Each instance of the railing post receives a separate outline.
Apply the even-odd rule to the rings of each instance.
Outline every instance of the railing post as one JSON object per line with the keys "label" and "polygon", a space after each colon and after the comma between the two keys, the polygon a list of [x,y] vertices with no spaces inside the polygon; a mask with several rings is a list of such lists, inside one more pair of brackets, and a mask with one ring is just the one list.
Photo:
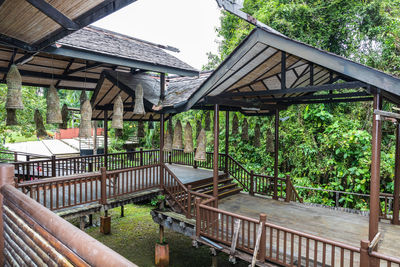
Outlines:
{"label": "railing post", "polygon": [[197,196],[195,200],[196,216],[196,237],[198,238],[200,237],[201,225],[200,207],[200,205],[201,199],[198,197]]}
{"label": "railing post", "polygon": [[191,197],[192,197],[191,194],[192,186],[190,185],[187,186],[188,191],[188,195],[187,198],[188,196],[187,206],[188,204],[186,217],[190,219],[191,217],[191,202],[192,204]]}
{"label": "railing post", "polygon": [[252,169],[250,172],[250,195],[253,196],[254,196],[254,172]]}
{"label": "railing post", "polygon": [[290,176],[288,175],[286,175],[286,195],[285,202],[290,202],[291,200],[291,183]]}
{"label": "railing post", "polygon": [[56,171],[56,164],[55,159],[56,159],[55,155],[52,155],[51,158],[51,163],[52,173],[52,177],[56,177],[57,176]]}
{"label": "railing post", "polygon": [[143,166],[144,165],[143,156],[143,148],[140,148],[140,166]]}
{"label": "railing post", "polygon": [[265,225],[267,217],[267,215],[263,213],[261,213],[260,216],[260,221],[262,224],[262,232],[260,242],[260,244],[258,258],[259,261],[263,262],[265,261],[266,251],[266,234]]}
{"label": "railing post", "polygon": [[172,164],[172,151],[169,151],[168,154],[168,160],[169,164]]}
{"label": "railing post", "polygon": [[30,157],[28,154],[26,157],[26,161],[28,162],[26,166],[26,173],[27,171],[26,176],[26,180],[29,180],[30,172],[30,164],[29,166]]}
{"label": "railing post", "polygon": [[18,160],[18,156],[17,152],[14,152],[14,161],[17,162]]}
{"label": "railing post", "polygon": [[[10,185],[14,185],[14,165],[10,164],[0,164],[0,188],[7,184]],[[4,247],[4,237],[3,206],[3,196],[4,195],[0,194],[0,252],[1,250],[0,257],[0,266],[4,266],[4,253],[3,255]]]}
{"label": "railing post", "polygon": [[106,190],[106,169],[105,167],[101,167],[100,169],[101,173],[101,195],[100,204],[104,205],[105,204],[107,203]]}
{"label": "railing post", "polygon": [[363,241],[363,239],[360,243],[361,247],[360,252],[360,267],[369,267],[370,265],[370,257],[368,251],[369,243],[370,245],[369,241]]}

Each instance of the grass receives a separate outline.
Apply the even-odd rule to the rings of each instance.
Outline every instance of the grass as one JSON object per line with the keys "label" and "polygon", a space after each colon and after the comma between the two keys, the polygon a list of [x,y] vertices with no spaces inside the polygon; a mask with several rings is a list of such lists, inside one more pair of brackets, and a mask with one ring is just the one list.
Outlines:
{"label": "grass", "polygon": [[[86,229],[86,232],[93,237],[122,255],[139,266],[147,267],[154,266],[154,247],[159,237],[158,224],[154,223],[151,217],[150,212],[153,207],[149,205],[126,205],[124,208],[125,217],[120,218],[120,208],[115,208],[109,212],[112,218],[111,235],[104,235],[99,232],[99,227],[91,227]],[[209,247],[203,246],[197,249],[191,246],[191,239],[168,229],[165,230],[165,240],[169,243],[170,251],[170,266],[179,267],[187,266],[196,267],[211,266],[211,259]],[[229,263],[227,254],[221,253],[218,256],[218,266],[233,266]],[[248,266],[248,263],[240,262],[234,266]],[[98,222],[98,215],[93,221]]]}

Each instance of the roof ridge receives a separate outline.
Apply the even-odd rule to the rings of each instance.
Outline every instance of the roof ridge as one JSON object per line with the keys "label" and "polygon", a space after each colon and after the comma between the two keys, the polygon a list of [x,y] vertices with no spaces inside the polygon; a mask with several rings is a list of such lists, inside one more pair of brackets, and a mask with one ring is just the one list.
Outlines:
{"label": "roof ridge", "polygon": [[90,25],[83,28],[84,29],[98,31],[100,31],[104,33],[104,34],[108,34],[118,38],[124,39],[128,39],[141,42],[146,44],[151,45],[156,47],[174,52],[178,53],[181,51],[177,48],[169,45],[164,45],[155,43],[141,39],[127,35],[113,31],[107,29],[92,25]]}

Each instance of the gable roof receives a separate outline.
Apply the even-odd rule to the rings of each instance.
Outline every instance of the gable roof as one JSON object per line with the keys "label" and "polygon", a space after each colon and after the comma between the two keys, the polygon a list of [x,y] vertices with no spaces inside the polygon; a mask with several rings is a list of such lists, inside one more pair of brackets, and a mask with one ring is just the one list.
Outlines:
{"label": "gable roof", "polygon": [[[268,115],[273,110],[293,104],[310,103],[317,103],[325,101],[337,102],[373,100],[369,95],[377,88],[381,89],[382,95],[391,102],[400,103],[400,79],[385,73],[352,61],[342,57],[310,46],[301,42],[256,27],[247,37],[221,64],[189,99],[181,110],[187,110],[196,105],[208,105],[217,103],[226,108],[236,107],[244,113],[249,115],[264,114]],[[332,94],[342,89],[355,89],[356,91],[346,94]],[[321,91],[328,92],[329,97],[320,95]],[[345,81],[339,84],[338,81]]]}
{"label": "gable roof", "polygon": [[179,50],[166,46],[155,44],[142,40],[121,34],[94,26],[88,26],[65,37],[57,42],[58,45],[100,55],[113,57],[128,60],[132,62],[139,62],[144,65],[148,65],[142,67],[138,65],[138,68],[143,68],[149,70],[156,71],[162,67],[168,68],[170,73],[174,73],[178,72],[182,75],[197,75],[199,71],[165,51],[164,49],[176,51],[180,51]]}

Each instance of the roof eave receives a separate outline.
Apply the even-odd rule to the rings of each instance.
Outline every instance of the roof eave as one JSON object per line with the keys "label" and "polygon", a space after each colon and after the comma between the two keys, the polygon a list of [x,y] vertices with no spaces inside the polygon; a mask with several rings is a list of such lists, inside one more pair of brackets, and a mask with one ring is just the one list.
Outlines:
{"label": "roof eave", "polygon": [[68,46],[67,45],[63,45],[58,48],[54,46],[47,47],[42,51],[51,54],[88,60],[110,64],[114,65],[140,69],[162,73],[167,73],[180,75],[185,76],[198,76],[199,72],[194,70],[190,70],[157,64],[134,60],[126,58],[109,55]]}

